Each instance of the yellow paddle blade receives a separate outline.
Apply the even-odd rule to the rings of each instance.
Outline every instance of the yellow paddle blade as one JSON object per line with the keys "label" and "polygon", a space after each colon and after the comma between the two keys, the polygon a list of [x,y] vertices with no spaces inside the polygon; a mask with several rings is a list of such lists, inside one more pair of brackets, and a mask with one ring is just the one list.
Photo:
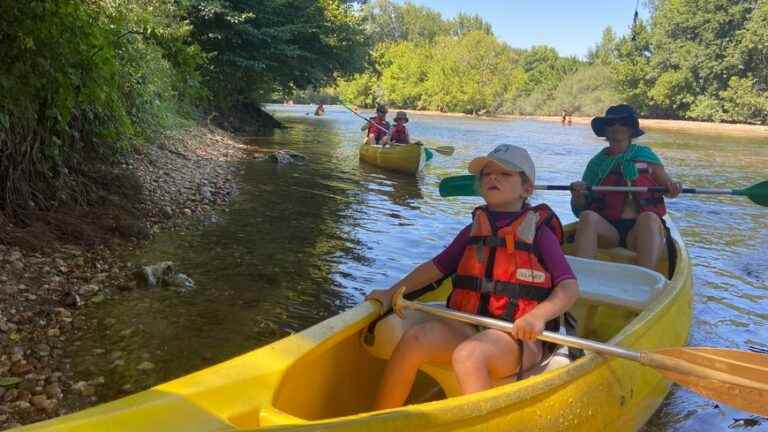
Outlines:
{"label": "yellow paddle blade", "polygon": [[667,378],[701,395],[740,409],[762,415],[768,415],[768,355],[738,350],[711,348],[684,347],[686,348],[667,348],[641,354],[642,363],[655,368]]}

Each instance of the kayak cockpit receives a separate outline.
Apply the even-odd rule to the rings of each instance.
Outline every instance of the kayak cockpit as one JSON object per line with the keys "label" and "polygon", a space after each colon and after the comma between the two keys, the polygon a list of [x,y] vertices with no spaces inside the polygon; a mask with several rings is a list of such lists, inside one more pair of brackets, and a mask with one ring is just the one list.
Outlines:
{"label": "kayak cockpit", "polygon": [[[362,413],[370,411],[386,362],[403,332],[410,326],[430,318],[419,312],[408,311],[408,319],[404,321],[393,315],[378,321],[371,335],[366,324],[328,348],[320,346],[294,364],[285,374],[275,395],[273,405],[277,410],[305,420],[318,420]],[[577,319],[576,335],[600,341],[608,341],[622,330],[645,309],[668,284],[668,280],[659,273],[633,265],[578,258],[569,256],[568,260],[579,280],[581,297],[570,311]],[[423,366],[407,403],[420,403],[460,395],[459,388],[450,366],[441,364],[429,364]],[[451,288],[448,281],[439,288],[423,296],[419,301],[443,303]],[[538,373],[560,368],[570,363],[564,350],[545,367],[539,368]],[[513,380],[506,380],[496,383],[501,386]]]}

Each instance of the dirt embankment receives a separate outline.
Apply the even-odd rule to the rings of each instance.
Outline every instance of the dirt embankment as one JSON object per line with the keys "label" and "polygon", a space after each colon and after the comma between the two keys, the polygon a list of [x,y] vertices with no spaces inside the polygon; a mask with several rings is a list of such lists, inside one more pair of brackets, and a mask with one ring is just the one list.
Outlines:
{"label": "dirt embankment", "polygon": [[88,400],[102,381],[78,382],[63,354],[65,348],[72,343],[80,326],[79,311],[83,304],[103,301],[118,290],[133,289],[132,269],[118,259],[119,252],[138,245],[157,231],[179,227],[196,218],[213,217],[212,210],[227,203],[237,191],[236,179],[240,168],[234,163],[252,153],[253,147],[245,145],[235,136],[213,127],[199,126],[164,137],[145,151],[104,170],[121,184],[115,188],[114,206],[97,209],[68,210],[31,216],[25,227],[13,226],[0,217],[0,430],[65,414],[66,409],[60,405],[65,395],[73,393]]}

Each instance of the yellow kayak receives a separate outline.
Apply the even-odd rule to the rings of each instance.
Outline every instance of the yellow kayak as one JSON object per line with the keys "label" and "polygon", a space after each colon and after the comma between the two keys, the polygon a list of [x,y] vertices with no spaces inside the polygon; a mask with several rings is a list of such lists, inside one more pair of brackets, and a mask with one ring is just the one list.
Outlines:
{"label": "yellow kayak", "polygon": [[[449,366],[440,364],[424,365],[409,400],[409,406],[371,413],[370,408],[388,355],[405,326],[421,317],[410,315],[404,322],[392,315],[380,321],[371,334],[369,324],[379,315],[376,307],[368,301],[301,332],[225,362],[128,397],[77,413],[21,428],[26,431],[236,431],[263,428],[267,430],[380,431],[634,431],[642,427],[665,397],[671,384],[653,370],[625,360],[588,353],[574,362],[557,356],[537,374],[517,382],[499,383],[491,390],[460,397]],[[631,252],[623,249],[601,250],[601,261],[567,257],[578,277],[582,295],[571,311],[578,320],[577,331],[580,336],[637,350],[686,345],[692,312],[691,263],[679,233],[668,219],[676,245],[677,261],[671,281],[659,273],[622,263],[631,258]],[[445,285],[427,294],[421,301],[443,301],[450,288]],[[572,234],[573,223],[565,229]]]}
{"label": "yellow kayak", "polygon": [[421,170],[426,162],[430,157],[423,145],[417,144],[396,144],[391,146],[385,147],[370,144],[365,140],[359,151],[361,160],[384,169],[411,174],[415,174]]}

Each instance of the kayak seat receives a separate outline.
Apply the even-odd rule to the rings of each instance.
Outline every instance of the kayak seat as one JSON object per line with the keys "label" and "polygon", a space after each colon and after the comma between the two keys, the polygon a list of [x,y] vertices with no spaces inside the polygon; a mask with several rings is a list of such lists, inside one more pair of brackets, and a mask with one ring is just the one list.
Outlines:
{"label": "kayak seat", "polygon": [[660,273],[635,265],[595,260],[569,256],[565,257],[576,275],[580,290],[580,299],[592,304],[616,306],[638,312],[644,310],[667,284],[668,280]]}

